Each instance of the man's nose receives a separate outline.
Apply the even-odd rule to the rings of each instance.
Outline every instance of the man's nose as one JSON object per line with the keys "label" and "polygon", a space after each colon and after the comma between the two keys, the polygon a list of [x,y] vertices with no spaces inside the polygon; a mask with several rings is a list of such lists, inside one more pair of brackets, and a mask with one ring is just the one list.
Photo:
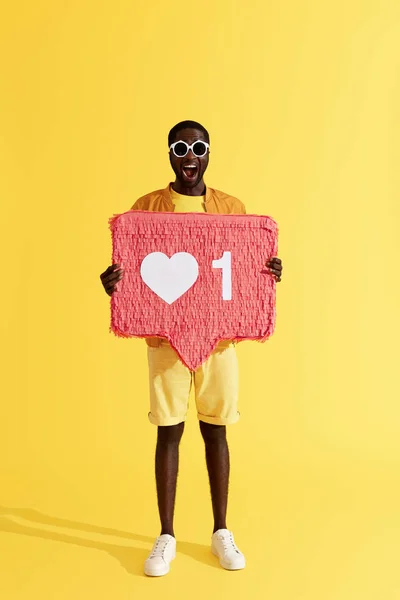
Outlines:
{"label": "man's nose", "polygon": [[193,153],[192,149],[189,149],[189,150],[186,156],[185,157],[186,160],[190,160],[196,158],[195,154]]}

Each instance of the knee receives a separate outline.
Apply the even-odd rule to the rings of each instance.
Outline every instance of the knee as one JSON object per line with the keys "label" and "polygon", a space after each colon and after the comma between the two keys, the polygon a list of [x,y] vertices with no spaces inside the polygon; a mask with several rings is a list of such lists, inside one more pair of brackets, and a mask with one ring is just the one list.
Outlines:
{"label": "knee", "polygon": [[158,438],[157,440],[159,444],[164,445],[169,445],[174,444],[178,445],[182,437],[184,429],[184,423],[179,423],[181,424],[170,426],[158,426]]}
{"label": "knee", "polygon": [[201,433],[206,444],[209,443],[214,443],[226,440],[226,426],[219,425],[215,425],[207,423],[200,421],[200,427]]}

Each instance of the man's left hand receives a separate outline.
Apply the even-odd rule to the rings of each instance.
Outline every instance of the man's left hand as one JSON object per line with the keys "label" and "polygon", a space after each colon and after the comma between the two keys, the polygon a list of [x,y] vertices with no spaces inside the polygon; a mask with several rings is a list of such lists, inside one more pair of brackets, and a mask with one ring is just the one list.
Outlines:
{"label": "man's left hand", "polygon": [[281,280],[283,267],[282,266],[282,260],[277,257],[272,257],[266,264],[272,274],[274,275],[276,282],[280,282]]}

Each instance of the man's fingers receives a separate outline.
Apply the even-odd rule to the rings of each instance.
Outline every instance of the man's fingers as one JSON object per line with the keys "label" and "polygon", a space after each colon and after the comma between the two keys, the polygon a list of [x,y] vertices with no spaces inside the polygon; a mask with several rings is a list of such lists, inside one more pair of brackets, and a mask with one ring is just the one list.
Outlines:
{"label": "man's fingers", "polygon": [[277,282],[281,281],[281,273],[276,271],[271,271],[271,273],[274,277]]}
{"label": "man's fingers", "polygon": [[108,275],[115,272],[115,270],[119,268],[121,266],[118,264],[114,264],[110,266],[101,274],[100,278],[104,280]]}
{"label": "man's fingers", "polygon": [[117,265],[110,265],[102,275],[105,276],[106,276],[113,272],[117,267]]}
{"label": "man's fingers", "polygon": [[270,271],[271,273],[278,282],[282,280],[281,279],[282,271],[279,269],[270,269]]}
{"label": "man's fingers", "polygon": [[116,282],[112,282],[105,286],[106,293],[107,292],[110,296],[115,290],[115,288],[118,282],[119,281],[114,281]]}
{"label": "man's fingers", "polygon": [[271,266],[270,267],[270,271],[275,273],[279,275],[283,274],[282,273],[282,267],[278,265],[273,265]]}
{"label": "man's fingers", "polygon": [[282,265],[282,260],[276,257],[272,257],[274,258],[269,259],[266,264],[269,266],[274,267],[281,267]]}
{"label": "man's fingers", "polygon": [[102,283],[104,284],[103,285],[106,290],[112,287],[115,287],[120,280],[121,278],[115,278]]}
{"label": "man's fingers", "polygon": [[119,271],[115,271],[117,272],[113,272],[106,276],[102,278],[103,285],[109,285],[110,283],[119,281],[123,276],[123,272]]}
{"label": "man's fingers", "polygon": [[280,259],[276,258],[272,258],[269,262],[269,266],[277,268],[282,268],[282,262]]}
{"label": "man's fingers", "polygon": [[109,266],[100,276],[101,281],[104,288],[107,294],[111,296],[114,291],[116,284],[122,279],[124,272],[122,268],[116,263]]}

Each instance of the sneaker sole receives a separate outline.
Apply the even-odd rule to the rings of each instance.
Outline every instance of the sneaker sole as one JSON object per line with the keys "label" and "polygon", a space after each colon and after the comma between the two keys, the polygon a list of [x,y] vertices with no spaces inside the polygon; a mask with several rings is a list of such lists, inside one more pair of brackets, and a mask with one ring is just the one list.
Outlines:
{"label": "sneaker sole", "polygon": [[169,573],[170,570],[168,565],[167,569],[155,571],[151,571],[145,568],[144,571],[145,575],[149,577],[160,577],[165,575]]}
{"label": "sneaker sole", "polygon": [[220,558],[216,550],[215,550],[213,546],[211,549],[213,554],[219,559],[220,564],[224,569],[232,571],[245,569],[246,563],[245,559],[240,563],[234,566],[230,565],[229,563],[225,563],[223,559]]}
{"label": "sneaker sole", "polygon": [[[160,577],[165,575],[169,573],[170,569],[170,563],[163,568],[157,569],[146,568],[146,566],[145,565],[144,571],[145,575],[149,576],[150,577]],[[176,555],[174,555],[170,562],[175,559]]]}

